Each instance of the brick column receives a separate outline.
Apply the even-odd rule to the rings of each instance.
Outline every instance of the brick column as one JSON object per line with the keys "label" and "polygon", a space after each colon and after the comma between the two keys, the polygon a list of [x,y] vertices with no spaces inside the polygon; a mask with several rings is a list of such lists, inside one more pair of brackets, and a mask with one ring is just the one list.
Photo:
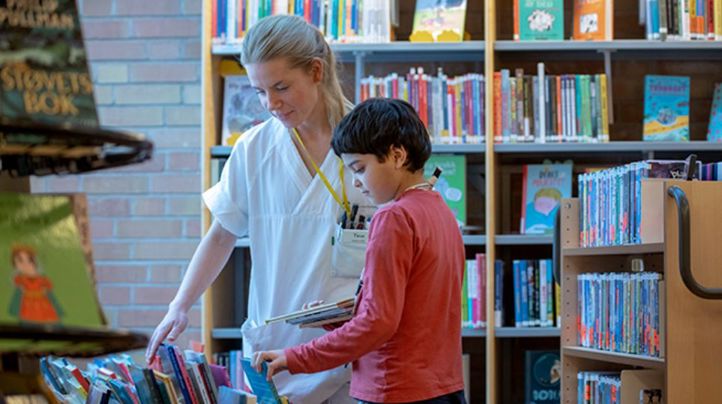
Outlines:
{"label": "brick column", "polygon": [[[200,64],[201,0],[78,0],[94,85],[99,117],[103,126],[143,133],[155,143],[155,154],[152,161],[140,165],[86,175],[35,179],[32,183],[34,192],[85,192],[88,196],[99,296],[112,327],[128,328],[150,333],[161,318],[179,283],[200,236],[200,147],[201,143]],[[180,344],[184,349],[189,338],[200,340],[200,307],[197,303],[191,313],[190,326]]]}

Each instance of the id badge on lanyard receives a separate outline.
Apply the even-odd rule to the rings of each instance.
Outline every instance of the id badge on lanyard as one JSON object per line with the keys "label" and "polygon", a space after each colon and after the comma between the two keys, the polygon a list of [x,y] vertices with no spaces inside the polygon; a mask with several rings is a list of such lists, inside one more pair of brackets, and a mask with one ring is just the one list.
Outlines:
{"label": "id badge on lanyard", "polygon": [[365,222],[362,223],[363,228],[347,228],[347,219],[355,216],[356,214],[349,205],[345,187],[343,162],[340,162],[339,171],[339,176],[341,184],[341,197],[337,194],[325,175],[311,157],[297,131],[294,127],[293,132],[302,149],[311,162],[313,168],[335,200],[345,210],[336,225],[336,230],[330,241],[332,246],[332,276],[358,278],[363,270],[365,263],[365,255],[368,236],[368,231],[365,227]]}

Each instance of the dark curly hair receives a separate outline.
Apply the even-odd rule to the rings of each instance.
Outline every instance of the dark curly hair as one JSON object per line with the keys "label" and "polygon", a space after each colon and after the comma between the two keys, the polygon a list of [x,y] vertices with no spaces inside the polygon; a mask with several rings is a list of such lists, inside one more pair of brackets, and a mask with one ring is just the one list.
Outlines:
{"label": "dark curly hair", "polygon": [[429,135],[423,123],[414,109],[410,104],[402,100],[383,98],[371,98],[359,104],[348,114],[343,118],[333,132],[332,145],[335,153],[339,156],[344,153],[363,154],[374,154],[380,162],[384,161],[392,147],[403,147],[407,152],[408,157],[405,165],[409,171],[414,172],[423,168],[431,153],[431,144]]}

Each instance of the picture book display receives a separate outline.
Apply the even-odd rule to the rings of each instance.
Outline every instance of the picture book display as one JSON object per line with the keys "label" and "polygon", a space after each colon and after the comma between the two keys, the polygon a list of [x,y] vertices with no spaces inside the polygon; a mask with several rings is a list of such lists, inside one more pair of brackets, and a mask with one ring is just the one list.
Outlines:
{"label": "picture book display", "polygon": [[466,184],[466,157],[463,155],[448,155],[434,154],[428,159],[424,169],[424,177],[428,178],[431,177],[436,167],[440,167],[442,171],[441,175],[435,184],[434,189],[439,192],[455,216],[458,224],[462,226],[467,224],[467,214],[466,197],[467,193]]}
{"label": "picture book display", "polygon": [[7,121],[40,122],[48,124],[63,124],[70,122],[76,125],[97,127],[98,123],[92,85],[75,0],[45,2],[0,0],[0,55],[0,122]]}
{"label": "picture book display", "polygon": [[645,79],[643,137],[645,141],[689,141],[689,111],[690,89],[690,78],[683,76],[669,76],[647,75]]}
{"label": "picture book display", "polygon": [[467,0],[416,0],[416,7],[413,22],[413,32],[416,33],[424,32],[430,34],[434,41],[444,41],[447,33],[457,41],[463,40],[466,14]]}
{"label": "picture book display", "polygon": [[104,324],[73,210],[71,198],[66,196],[58,196],[0,193],[0,245],[0,324],[56,325],[86,327],[99,327]]}
{"label": "picture book display", "polygon": [[514,40],[563,40],[564,32],[564,4],[563,0],[514,0]]}
{"label": "picture book display", "polygon": [[223,107],[222,140],[223,145],[233,146],[238,138],[247,130],[265,121],[271,116],[268,112],[261,104],[256,92],[251,86],[248,77],[244,75],[229,75],[224,78],[224,98]]}
{"label": "picture book display", "polygon": [[539,165],[523,165],[522,211],[520,231],[524,234],[534,234],[541,235],[553,233],[555,215],[562,198],[571,198],[572,176],[572,163],[557,164],[547,163]]}

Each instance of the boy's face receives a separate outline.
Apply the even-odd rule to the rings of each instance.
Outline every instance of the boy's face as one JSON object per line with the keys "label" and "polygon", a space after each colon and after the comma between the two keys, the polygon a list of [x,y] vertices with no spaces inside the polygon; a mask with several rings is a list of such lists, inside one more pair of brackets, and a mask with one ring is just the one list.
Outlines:
{"label": "boy's face", "polygon": [[364,195],[371,200],[374,204],[379,205],[386,203],[394,199],[400,193],[401,175],[405,169],[403,166],[403,162],[399,163],[392,150],[382,163],[374,154],[342,154],[341,157],[345,165],[351,169],[353,174],[354,186],[360,189]]}

